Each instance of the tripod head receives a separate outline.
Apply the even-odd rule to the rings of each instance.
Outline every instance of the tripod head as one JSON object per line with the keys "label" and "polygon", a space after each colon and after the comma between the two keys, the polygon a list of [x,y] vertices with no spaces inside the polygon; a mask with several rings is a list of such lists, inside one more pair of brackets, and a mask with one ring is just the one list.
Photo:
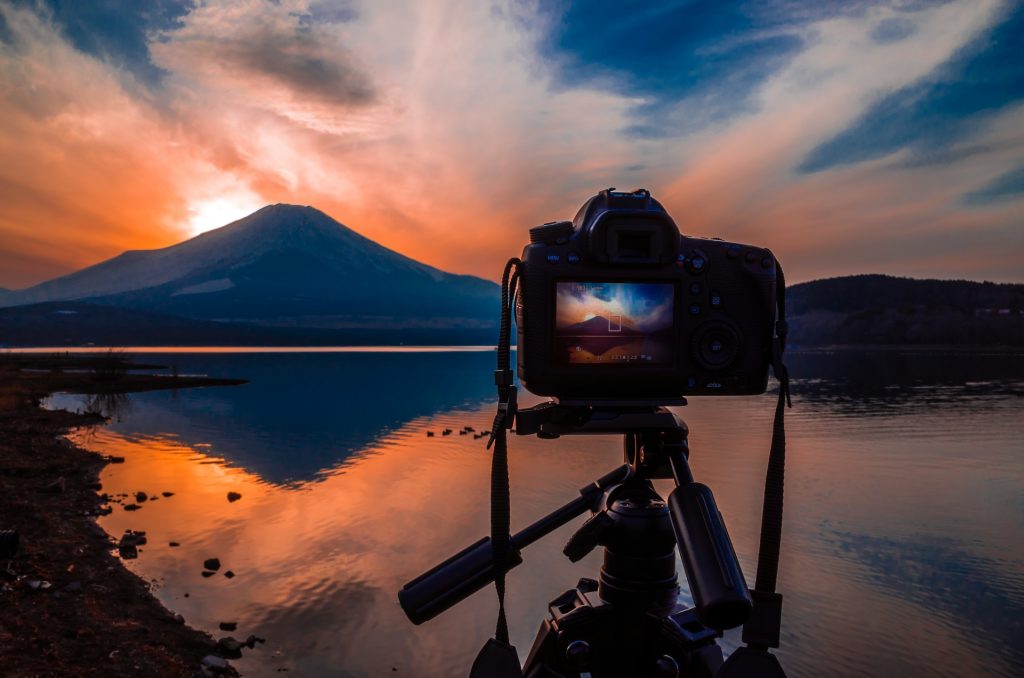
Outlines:
{"label": "tripod head", "polygon": [[[623,434],[625,464],[582,488],[578,497],[510,537],[504,571],[522,563],[522,549],[589,510],[592,514],[567,543],[563,553],[575,563],[599,545],[605,548],[599,581],[585,580],[550,604],[551,618],[545,620],[522,672],[527,676],[562,676],[566,675],[647,676],[715,675],[722,666],[722,655],[715,642],[723,630],[743,625],[751,613],[752,601],[722,518],[709,487],[695,482],[688,466],[687,427],[662,403],[553,401],[515,412],[516,434],[553,438],[565,435]],[[493,581],[497,573],[491,538],[482,539],[405,585],[398,595],[403,609],[414,624],[424,623]],[[679,604],[674,548],[678,548],[695,607],[683,610]],[[674,479],[676,486],[665,503],[650,482],[655,479]],[[498,675],[500,670],[481,666],[482,652],[473,675]],[[686,404],[682,398],[667,404]]]}

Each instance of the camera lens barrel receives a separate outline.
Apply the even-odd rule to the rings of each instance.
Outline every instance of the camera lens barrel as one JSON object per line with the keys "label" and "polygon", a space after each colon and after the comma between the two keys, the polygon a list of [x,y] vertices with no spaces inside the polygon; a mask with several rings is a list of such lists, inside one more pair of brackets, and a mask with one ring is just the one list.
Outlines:
{"label": "camera lens barrel", "polygon": [[717,630],[734,628],[744,623],[750,614],[752,602],[731,541],[711,491],[707,486],[699,483],[687,483],[677,487],[669,496],[669,508],[679,550],[699,618],[704,625]]}

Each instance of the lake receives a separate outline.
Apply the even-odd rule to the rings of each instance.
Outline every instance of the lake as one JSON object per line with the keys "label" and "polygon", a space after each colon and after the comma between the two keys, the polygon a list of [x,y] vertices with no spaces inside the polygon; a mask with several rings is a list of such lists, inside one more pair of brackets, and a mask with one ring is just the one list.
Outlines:
{"label": "lake", "polygon": [[[176,353],[144,355],[144,361],[176,366],[179,373],[250,379],[246,386],[143,393],[90,406],[110,409],[114,422],[73,436],[84,447],[127,459],[102,471],[104,492],[157,496],[132,513],[118,505],[99,522],[115,538],[128,529],[147,531],[148,542],[127,566],[151,582],[161,602],[214,636],[263,636],[267,641],[234,663],[246,676],[463,676],[493,628],[497,602],[491,586],[421,627],[407,622],[395,597],[403,583],[489,532],[489,463],[485,440],[457,434],[465,425],[486,430],[494,412],[492,352]],[[789,356],[794,406],[789,412],[785,520],[779,588],[785,597],[781,659],[790,675],[1023,675],[1024,656],[1024,354],[895,351],[797,353]],[[694,399],[677,413],[690,425],[691,464],[695,478],[713,488],[748,580],[753,582],[774,395]],[[581,487],[621,463],[621,440],[611,437],[540,439],[510,436],[513,531],[571,499]],[[549,600],[600,568],[599,551],[572,565],[560,552],[581,518],[524,551],[525,563],[509,574],[507,602],[512,639],[524,660]],[[54,396],[50,406],[86,407],[82,397]],[[223,564],[215,577],[203,578],[203,560],[215,557]],[[740,641],[732,631],[721,642],[728,652]],[[237,632],[220,632],[219,622],[238,622]],[[540,401],[524,393],[524,405]]]}

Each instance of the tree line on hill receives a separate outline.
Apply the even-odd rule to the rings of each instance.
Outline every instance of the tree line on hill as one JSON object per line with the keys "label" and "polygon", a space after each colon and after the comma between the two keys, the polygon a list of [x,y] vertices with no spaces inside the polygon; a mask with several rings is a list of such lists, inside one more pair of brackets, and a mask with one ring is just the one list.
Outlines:
{"label": "tree line on hill", "polygon": [[790,323],[790,340],[793,345],[942,344],[953,345],[1024,346],[1024,285],[958,280],[922,280],[881,275],[858,275],[814,281],[792,286],[787,293],[787,311]]}

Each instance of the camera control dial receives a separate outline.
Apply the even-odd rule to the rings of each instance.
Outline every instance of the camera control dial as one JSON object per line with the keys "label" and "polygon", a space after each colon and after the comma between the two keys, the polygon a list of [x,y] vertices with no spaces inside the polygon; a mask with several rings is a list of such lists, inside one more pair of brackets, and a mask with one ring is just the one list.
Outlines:
{"label": "camera control dial", "polygon": [[695,361],[702,367],[709,370],[719,370],[729,366],[737,357],[740,347],[740,337],[737,331],[729,324],[719,321],[713,321],[704,324],[697,328],[692,341],[692,351]]}
{"label": "camera control dial", "polygon": [[571,221],[560,221],[558,222],[549,222],[544,224],[530,229],[530,237],[531,243],[540,243],[549,245],[562,243],[566,242],[575,230]]}

